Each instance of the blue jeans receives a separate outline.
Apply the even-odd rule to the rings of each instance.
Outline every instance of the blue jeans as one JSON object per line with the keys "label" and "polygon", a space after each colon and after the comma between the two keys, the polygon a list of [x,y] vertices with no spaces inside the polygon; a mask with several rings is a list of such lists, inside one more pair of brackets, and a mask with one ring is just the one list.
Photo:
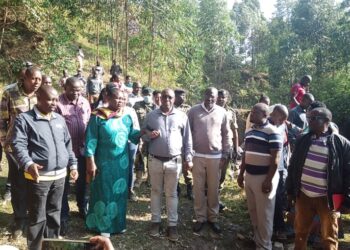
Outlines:
{"label": "blue jeans", "polygon": [[139,145],[132,144],[134,143],[129,142],[129,172],[128,187],[130,191],[133,187],[133,174],[135,166],[134,164],[135,162],[136,154],[138,146]]}

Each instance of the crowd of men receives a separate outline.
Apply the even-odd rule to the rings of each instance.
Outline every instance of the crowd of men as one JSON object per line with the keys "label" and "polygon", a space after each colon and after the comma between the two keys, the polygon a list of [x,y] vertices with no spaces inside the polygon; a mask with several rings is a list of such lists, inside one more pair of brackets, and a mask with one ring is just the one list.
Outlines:
{"label": "crowd of men", "polygon": [[[165,193],[167,220],[166,236],[172,241],[177,241],[179,237],[177,229],[178,215],[179,177],[183,174],[186,186],[186,197],[193,202],[195,222],[193,226],[194,234],[200,235],[206,224],[214,234],[220,235],[222,231],[218,222],[219,212],[224,207],[219,198],[228,168],[237,157],[241,156],[242,160],[237,180],[239,186],[245,189],[248,209],[252,225],[256,249],[272,249],[272,237],[285,238],[289,231],[284,219],[285,213],[295,207],[295,249],[306,249],[307,241],[315,215],[320,217],[322,243],[326,249],[338,249],[338,219],[341,212],[348,212],[350,207],[350,142],[338,133],[336,125],[332,121],[332,113],[309,92],[310,76],[305,76],[291,88],[291,110],[281,104],[271,105],[268,97],[263,96],[250,112],[243,145],[238,144],[237,111],[229,106],[230,95],[227,90],[208,87],[205,91],[201,102],[191,107],[186,102],[186,91],[182,89],[173,90],[169,88],[159,91],[144,87],[138,82],[133,82],[130,76],[121,77],[122,69],[113,60],[110,82],[122,90],[126,97],[125,110],[140,127],[143,135],[138,144],[128,143],[129,159],[129,170],[128,193],[130,201],[137,201],[136,188],[145,188],[144,180],[151,185],[151,222],[149,234],[155,238],[162,234],[161,222],[162,198]],[[65,70],[59,84],[63,91],[60,95],[52,86],[52,78],[43,75],[38,67],[28,64],[19,72],[18,81],[5,87],[0,106],[0,139],[8,160],[9,172],[6,197],[11,200],[14,213],[12,237],[16,238],[27,230],[28,249],[39,249],[42,238],[57,238],[65,235],[69,229],[69,178],[76,181],[76,199],[80,217],[85,219],[89,201],[84,152],[84,136],[92,109],[108,106],[103,80],[104,70],[98,60],[88,79],[83,79],[81,66],[72,78]]]}

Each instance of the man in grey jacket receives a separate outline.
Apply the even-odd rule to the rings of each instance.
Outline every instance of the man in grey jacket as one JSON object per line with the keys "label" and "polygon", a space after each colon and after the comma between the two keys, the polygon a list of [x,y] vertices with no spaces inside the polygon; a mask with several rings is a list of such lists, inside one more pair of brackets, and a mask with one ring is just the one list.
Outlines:
{"label": "man in grey jacket", "polygon": [[60,212],[65,179],[67,172],[67,166],[70,166],[70,175],[73,180],[76,180],[78,176],[77,167],[77,161],[72,150],[71,139],[64,118],[58,114],[54,112],[58,99],[58,92],[51,86],[46,85],[39,88],[37,92],[37,105],[31,110],[21,114],[16,118],[12,146],[14,154],[20,168],[24,168],[24,174],[26,181],[28,196],[27,196],[29,215],[29,222],[27,236],[28,249],[40,249],[40,246],[42,238],[58,238],[60,226]]}

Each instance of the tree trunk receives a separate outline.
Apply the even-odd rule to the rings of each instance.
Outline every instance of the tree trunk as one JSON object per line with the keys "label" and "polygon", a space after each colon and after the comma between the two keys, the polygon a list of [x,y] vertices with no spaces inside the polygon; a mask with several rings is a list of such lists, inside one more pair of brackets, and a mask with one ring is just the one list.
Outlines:
{"label": "tree trunk", "polygon": [[149,59],[149,71],[148,82],[148,86],[150,86],[152,85],[153,69],[154,48],[155,30],[155,26],[154,28],[155,23],[154,10],[152,6],[152,17],[150,30],[151,34],[151,45]]}
{"label": "tree trunk", "polygon": [[100,10],[99,5],[100,1],[98,0],[97,3],[97,9],[96,14],[97,12],[96,19],[96,27],[97,31],[96,44],[96,60],[99,60],[99,40],[100,24],[99,20],[100,22]]}
{"label": "tree trunk", "polygon": [[124,72],[126,76],[128,73],[128,54],[129,44],[128,23],[128,0],[125,0],[125,4],[124,8],[125,14],[125,67]]}
{"label": "tree trunk", "polygon": [[[1,32],[0,43],[0,51],[2,47],[2,45],[3,40],[5,29],[7,19],[8,11],[8,7],[5,7],[4,22],[3,27]],[[7,2],[8,4],[8,1]]]}

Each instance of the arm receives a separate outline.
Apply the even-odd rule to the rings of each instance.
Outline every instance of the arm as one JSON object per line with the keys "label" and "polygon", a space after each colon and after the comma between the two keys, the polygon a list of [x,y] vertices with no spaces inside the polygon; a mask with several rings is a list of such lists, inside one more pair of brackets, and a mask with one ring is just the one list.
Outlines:
{"label": "arm", "polygon": [[72,143],[71,139],[67,126],[65,126],[65,143],[67,151],[69,156],[69,160],[68,164],[70,171],[70,176],[72,180],[76,181],[78,177],[77,164],[77,160],[74,153],[72,149]]}
{"label": "arm", "polygon": [[192,162],[193,152],[192,146],[193,148],[192,135],[188,119],[186,115],[184,115],[184,127],[182,131],[183,143],[185,159],[184,159],[187,164],[186,168],[187,167],[188,169],[188,163],[190,163]]}
{"label": "arm", "polygon": [[0,104],[0,141],[3,146],[5,144],[8,127],[9,121],[10,121],[10,117],[9,106],[10,98],[7,91],[5,91],[2,96]]}
{"label": "arm", "polygon": [[86,166],[87,179],[93,178],[95,175],[96,169],[96,165],[94,160],[94,156],[96,151],[98,140],[98,118],[94,115],[93,114],[90,118],[86,131],[85,146],[85,152],[86,160],[87,168]]}
{"label": "arm", "polygon": [[271,159],[269,169],[266,177],[263,183],[262,184],[262,192],[265,193],[270,193],[272,189],[272,180],[276,172],[278,164],[279,158],[279,150],[273,149],[271,150],[270,151]]}
{"label": "arm", "polygon": [[244,175],[246,167],[245,160],[245,153],[243,153],[242,157],[242,161],[240,166],[240,170],[239,174],[237,178],[237,182],[239,186],[239,187],[244,188]]}
{"label": "arm", "polygon": [[232,132],[230,128],[229,119],[228,121],[227,116],[225,113],[221,127],[222,143],[223,154],[223,158],[227,159],[229,155],[230,151],[232,147]]}

